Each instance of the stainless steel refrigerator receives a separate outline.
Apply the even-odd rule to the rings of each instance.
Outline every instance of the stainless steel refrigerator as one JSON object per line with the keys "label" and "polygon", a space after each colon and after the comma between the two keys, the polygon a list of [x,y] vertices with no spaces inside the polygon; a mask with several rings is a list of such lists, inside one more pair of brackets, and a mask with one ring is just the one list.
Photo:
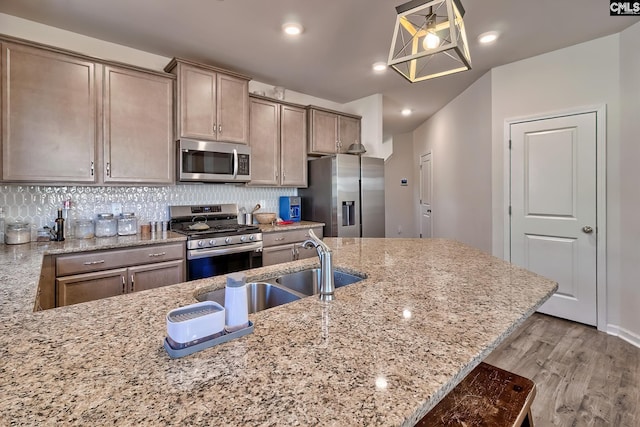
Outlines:
{"label": "stainless steel refrigerator", "polygon": [[308,188],[299,189],[298,193],[302,200],[302,219],[325,223],[324,235],[331,237],[385,237],[384,174],[384,159],[358,156],[347,154],[338,154],[334,156],[308,160]]}

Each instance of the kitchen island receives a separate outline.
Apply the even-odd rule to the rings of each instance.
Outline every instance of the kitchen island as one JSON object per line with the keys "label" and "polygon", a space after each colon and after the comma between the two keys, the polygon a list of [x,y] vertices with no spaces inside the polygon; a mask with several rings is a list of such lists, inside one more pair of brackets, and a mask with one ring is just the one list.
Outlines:
{"label": "kitchen island", "polygon": [[[125,425],[413,425],[556,290],[557,284],[458,242],[438,239],[367,239],[329,238],[324,240],[334,251],[334,266],[339,270],[367,276],[365,280],[336,290],[336,301],[324,302],[313,296],[249,316],[255,325],[254,333],[181,359],[170,359],[163,348],[166,312],[174,308],[195,302],[193,295],[224,286],[224,277],[211,278],[34,313],[1,313],[0,336],[0,424],[18,425]],[[247,271],[248,278],[255,281],[319,265],[314,258]],[[4,274],[0,286],[18,286]]]}

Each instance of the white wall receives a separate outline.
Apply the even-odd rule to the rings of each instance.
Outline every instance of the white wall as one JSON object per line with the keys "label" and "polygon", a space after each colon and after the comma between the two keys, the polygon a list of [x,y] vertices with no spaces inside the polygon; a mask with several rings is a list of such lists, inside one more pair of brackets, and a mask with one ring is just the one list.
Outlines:
{"label": "white wall", "polygon": [[[420,155],[432,151],[433,189],[432,204],[433,237],[444,237],[458,240],[491,253],[491,213],[491,78],[488,72],[413,132],[414,151],[412,165],[418,165]],[[419,184],[414,187],[414,228],[419,231]],[[414,166],[413,182],[419,181],[419,170]]]}
{"label": "white wall", "polygon": [[636,24],[620,34],[620,96],[621,104],[620,165],[619,169],[620,181],[620,223],[621,227],[620,240],[620,287],[619,291],[620,309],[619,323],[621,336],[640,344],[640,282],[640,206],[640,141],[640,24]]}
{"label": "white wall", "polygon": [[503,155],[504,151],[504,123],[508,119],[541,114],[581,107],[607,104],[607,283],[607,324],[612,325],[621,325],[621,308],[620,303],[621,290],[628,285],[621,282],[620,271],[621,256],[620,247],[621,238],[620,209],[623,197],[621,193],[620,158],[621,143],[620,134],[620,59],[619,42],[620,36],[616,34],[496,68],[492,72],[493,136],[493,253],[498,256],[503,257],[504,227],[505,220]]}
{"label": "white wall", "polygon": [[[402,237],[407,238],[418,237],[418,232],[415,227],[414,210],[414,188],[420,184],[413,177],[414,156],[413,151],[413,137],[411,133],[393,136],[393,153],[385,162],[385,201],[386,209],[385,223],[386,237]],[[407,186],[401,186],[401,179],[408,179]]]}
{"label": "white wall", "polygon": [[393,146],[383,144],[383,96],[379,93],[347,103],[343,107],[345,112],[362,116],[361,127],[361,140],[367,151],[364,156],[371,157],[375,157],[387,159],[392,153]]}

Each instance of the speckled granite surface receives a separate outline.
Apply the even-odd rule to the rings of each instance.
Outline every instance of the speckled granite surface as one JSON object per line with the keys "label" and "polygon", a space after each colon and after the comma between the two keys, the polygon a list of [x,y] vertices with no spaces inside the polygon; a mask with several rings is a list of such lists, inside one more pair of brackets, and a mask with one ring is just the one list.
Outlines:
{"label": "speckled granite surface", "polygon": [[35,242],[17,245],[10,245],[0,244],[0,318],[33,312],[40,276],[40,272],[44,255],[48,255],[131,247],[136,246],[160,244],[186,240],[185,236],[171,232],[154,234],[144,238],[138,235],[85,239],[68,239],[63,242]]}
{"label": "speckled granite surface", "polygon": [[[165,331],[165,315],[171,309],[194,302],[193,295],[202,289],[224,287],[224,277],[207,279],[36,313],[0,314],[0,424],[23,425],[329,425],[413,425],[556,289],[555,283],[456,242],[445,240],[405,239],[324,239],[333,248],[336,268],[366,274],[368,279],[336,290],[336,300],[326,304],[312,297],[251,315],[256,332],[239,339],[180,359],[170,359],[162,347]],[[38,275],[38,254],[33,254],[21,272],[11,260],[10,274],[2,276],[2,288],[16,286]],[[285,271],[294,271],[317,265],[314,258],[249,271],[251,279],[258,280]],[[13,256],[5,251],[1,259]]]}

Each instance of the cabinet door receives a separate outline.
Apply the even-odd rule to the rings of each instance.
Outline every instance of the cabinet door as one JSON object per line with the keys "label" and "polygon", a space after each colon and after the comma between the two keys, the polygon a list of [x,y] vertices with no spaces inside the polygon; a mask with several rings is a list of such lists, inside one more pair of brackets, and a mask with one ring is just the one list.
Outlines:
{"label": "cabinet door", "polygon": [[162,76],[107,66],[104,75],[104,144],[105,182],[127,182],[161,184],[173,183],[173,170],[174,161],[172,115],[173,79]]}
{"label": "cabinet door", "polygon": [[279,184],[279,160],[280,152],[279,148],[280,144],[279,121],[279,104],[263,100],[250,98],[250,143],[252,156],[251,159],[251,180],[250,185],[275,185]]}
{"label": "cabinet door", "polygon": [[280,168],[281,172],[281,185],[285,186],[300,187],[307,187],[307,149],[306,110],[286,105],[281,105],[280,116],[281,125],[280,129],[281,137],[281,164]]}
{"label": "cabinet door", "polygon": [[310,127],[309,154],[335,154],[337,149],[338,135],[338,126],[337,128],[338,117],[336,114],[319,110],[310,109]]}
{"label": "cabinet door", "polygon": [[179,132],[181,137],[210,140],[215,140],[217,133],[216,96],[217,73],[184,64],[179,64],[178,110]]}
{"label": "cabinet door", "polygon": [[123,294],[125,292],[126,276],[126,269],[115,269],[99,272],[89,273],[71,276],[67,276],[56,279],[57,302],[56,306],[62,306],[80,303]]}
{"label": "cabinet door", "polygon": [[262,257],[263,266],[268,266],[286,262],[294,261],[294,246],[290,244],[285,245],[263,248],[263,252]]}
{"label": "cabinet door", "polygon": [[217,74],[218,130],[217,139],[222,141],[248,144],[249,110],[248,83],[246,80],[222,74]]}
{"label": "cabinet door", "polygon": [[309,258],[316,257],[318,256],[317,251],[315,247],[307,248],[302,247],[298,245],[296,248],[297,250],[297,259],[304,259]]}
{"label": "cabinet door", "polygon": [[338,116],[339,130],[339,134],[338,153],[346,153],[350,145],[356,143],[360,143],[360,120],[355,118],[344,116]]}
{"label": "cabinet door", "polygon": [[2,179],[12,181],[75,182],[90,183],[95,181],[94,170],[97,139],[97,107],[95,81],[95,63],[77,58],[30,47],[4,43],[2,50]]}
{"label": "cabinet door", "polygon": [[185,281],[184,261],[178,260],[166,262],[157,263],[128,268],[129,280],[129,291],[140,291],[180,283]]}

